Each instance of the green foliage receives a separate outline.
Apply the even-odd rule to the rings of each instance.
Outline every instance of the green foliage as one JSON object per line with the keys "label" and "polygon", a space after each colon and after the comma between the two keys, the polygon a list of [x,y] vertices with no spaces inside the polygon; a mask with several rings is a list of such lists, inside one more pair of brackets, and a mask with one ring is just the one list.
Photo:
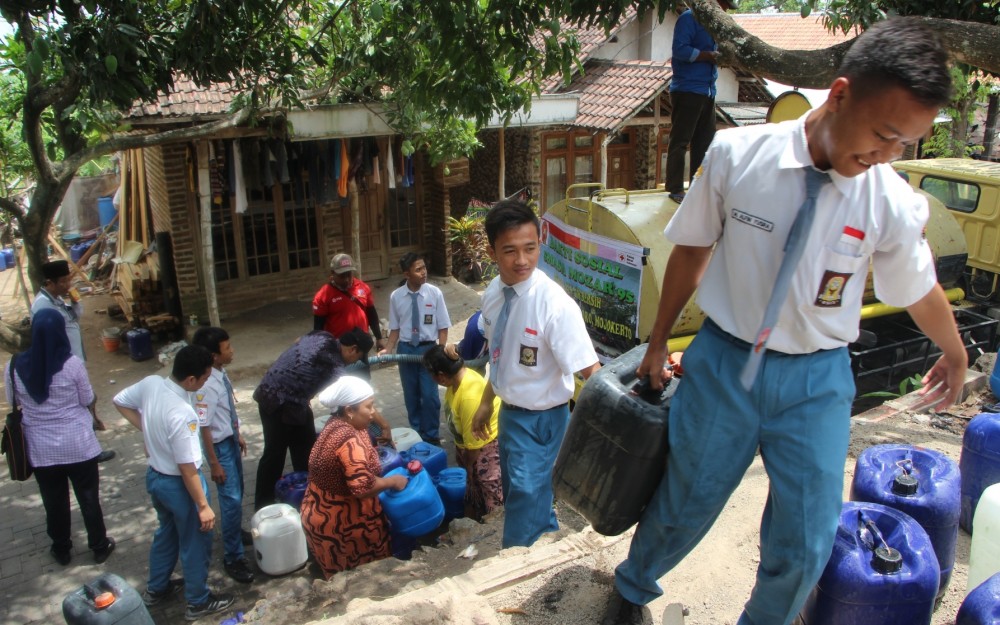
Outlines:
{"label": "green foliage", "polygon": [[875,23],[893,15],[906,16],[919,16],[950,19],[987,24],[1000,24],[1000,3],[995,0],[959,0],[951,2],[942,2],[938,0],[805,0],[803,7],[803,17],[807,16],[811,10],[820,10],[826,26],[833,31],[839,30],[847,33],[857,26],[863,30]]}
{"label": "green foliage", "polygon": [[898,388],[898,392],[888,391],[877,391],[866,393],[860,396],[864,398],[898,398],[918,389],[922,388],[922,375],[916,374],[901,381]]}
{"label": "green foliage", "polygon": [[743,0],[738,3],[736,12],[741,13],[760,13],[765,11],[773,11],[785,13],[800,13],[804,10],[811,10],[808,4],[800,0]]}
{"label": "green foliage", "polygon": [[986,101],[990,93],[990,87],[978,79],[978,74],[968,67],[958,65],[951,68],[954,95],[951,103],[941,111],[950,118],[949,122],[935,124],[932,135],[923,145],[924,151],[927,155],[938,157],[967,157],[978,151],[982,151],[982,146],[968,146],[968,139],[971,126],[974,122],[975,114],[979,104]]}

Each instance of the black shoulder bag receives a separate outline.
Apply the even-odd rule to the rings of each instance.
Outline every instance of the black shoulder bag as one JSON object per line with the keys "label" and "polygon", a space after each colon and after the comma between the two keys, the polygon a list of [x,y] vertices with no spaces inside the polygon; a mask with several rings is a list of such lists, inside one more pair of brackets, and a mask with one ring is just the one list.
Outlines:
{"label": "black shoulder bag", "polygon": [[9,369],[9,382],[11,386],[12,410],[7,416],[0,443],[0,450],[5,455],[11,479],[15,481],[26,481],[32,476],[32,469],[28,456],[27,445],[22,424],[22,411],[17,399],[17,391],[14,376],[14,360],[12,359]]}

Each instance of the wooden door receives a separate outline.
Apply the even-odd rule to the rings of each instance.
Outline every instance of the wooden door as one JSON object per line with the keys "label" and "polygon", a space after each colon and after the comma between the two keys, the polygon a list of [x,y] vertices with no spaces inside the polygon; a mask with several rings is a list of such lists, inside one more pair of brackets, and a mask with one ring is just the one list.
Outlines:
{"label": "wooden door", "polygon": [[635,189],[634,156],[634,146],[629,137],[626,133],[624,143],[613,143],[608,146],[607,153],[608,162],[607,167],[607,188],[616,188]]}

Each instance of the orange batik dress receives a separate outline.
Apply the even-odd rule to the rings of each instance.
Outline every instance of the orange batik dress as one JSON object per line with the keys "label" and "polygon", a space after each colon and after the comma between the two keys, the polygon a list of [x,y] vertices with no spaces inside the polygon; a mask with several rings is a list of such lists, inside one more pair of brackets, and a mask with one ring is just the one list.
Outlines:
{"label": "orange batik dress", "polygon": [[358,497],[372,488],[381,468],[378,456],[365,430],[360,431],[338,418],[331,418],[319,436],[312,450],[309,461],[309,482],[301,507],[301,517],[310,550],[327,579],[336,572],[352,568],[391,555],[388,524],[377,496],[362,499]]}

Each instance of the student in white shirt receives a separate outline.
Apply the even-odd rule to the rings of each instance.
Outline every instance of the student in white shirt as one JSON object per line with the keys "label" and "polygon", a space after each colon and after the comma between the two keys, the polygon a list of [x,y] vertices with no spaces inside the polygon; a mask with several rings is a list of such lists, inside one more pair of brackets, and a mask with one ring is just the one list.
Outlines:
{"label": "student in white shirt", "polygon": [[[876,293],[884,303],[906,308],[917,324],[944,352],[924,378],[925,405],[943,407],[954,402],[963,385],[968,360],[949,305],[935,278],[931,254],[920,233],[928,217],[927,203],[897,176],[889,164],[907,145],[923,137],[952,91],[946,52],[933,32],[906,18],[879,23],[860,36],[845,56],[825,104],[793,122],[720,131],[682,205],[664,232],[675,244],[665,272],[656,322],[639,373],[661,387],[670,329],[695,288],[708,319],[684,356],[685,375],[671,404],[668,433],[670,448],[665,476],[638,523],[627,559],[616,570],[616,591],[605,615],[605,625],[648,623],[648,603],[663,593],[656,581],[678,564],[709,530],[759,449],[771,485],[763,513],[757,581],[737,625],[782,625],[793,621],[828,561],[840,516],[851,407],[855,391],[846,345],[857,337],[863,288],[870,258],[874,268]],[[783,261],[785,242],[805,241],[805,253],[791,268],[789,287],[772,327],[764,315]],[[807,178],[817,190],[814,221],[801,237],[788,236],[806,198]],[[762,354],[759,369],[749,354]]]}
{"label": "student in white shirt", "polygon": [[[588,378],[600,366],[577,303],[557,284],[537,268],[540,249],[540,223],[533,210],[521,201],[503,200],[492,207],[485,219],[489,255],[497,264],[499,273],[483,294],[482,317],[490,350],[490,375],[471,429],[480,438],[488,440],[495,396],[502,400],[499,416],[499,446],[505,513],[502,547],[530,546],[544,533],[559,529],[553,506],[552,469],[569,420],[568,402],[574,391],[574,372]],[[502,315],[506,299],[510,300],[505,324]]]}
{"label": "student in white shirt", "polygon": [[203,451],[208,464],[211,480],[215,483],[219,504],[224,555],[224,568],[230,577],[240,583],[251,583],[254,579],[253,571],[245,558],[242,536],[242,514],[244,487],[244,478],[242,456],[246,454],[247,446],[241,434],[233,387],[223,366],[233,362],[234,353],[228,333],[220,327],[201,327],[194,334],[191,344],[203,346],[213,355],[213,367],[208,380],[194,395],[195,408],[198,415]]}
{"label": "student in white shirt", "polygon": [[[427,282],[427,270],[425,260],[420,256],[412,252],[403,255],[399,262],[406,282],[390,294],[389,330],[388,345],[379,354],[393,353],[421,356],[435,344],[445,345],[451,322],[442,292],[439,288]],[[414,362],[399,362],[398,367],[410,426],[417,431],[423,441],[440,446],[439,430],[441,402],[437,384],[417,358]]]}
{"label": "student in white shirt", "polygon": [[[233,594],[212,594],[207,585],[207,580],[215,515],[207,500],[207,484],[200,471],[202,455],[197,414],[192,405],[190,394],[202,387],[210,375],[213,359],[204,347],[189,345],[177,351],[169,378],[151,375],[118,393],[112,402],[127,421],[142,431],[148,459],[146,485],[159,521],[151,546],[148,582],[142,598],[147,605],[155,605],[168,598],[183,584],[187,604],[185,619],[192,620],[227,609],[234,601]],[[180,556],[184,575],[183,580],[170,579]]]}

